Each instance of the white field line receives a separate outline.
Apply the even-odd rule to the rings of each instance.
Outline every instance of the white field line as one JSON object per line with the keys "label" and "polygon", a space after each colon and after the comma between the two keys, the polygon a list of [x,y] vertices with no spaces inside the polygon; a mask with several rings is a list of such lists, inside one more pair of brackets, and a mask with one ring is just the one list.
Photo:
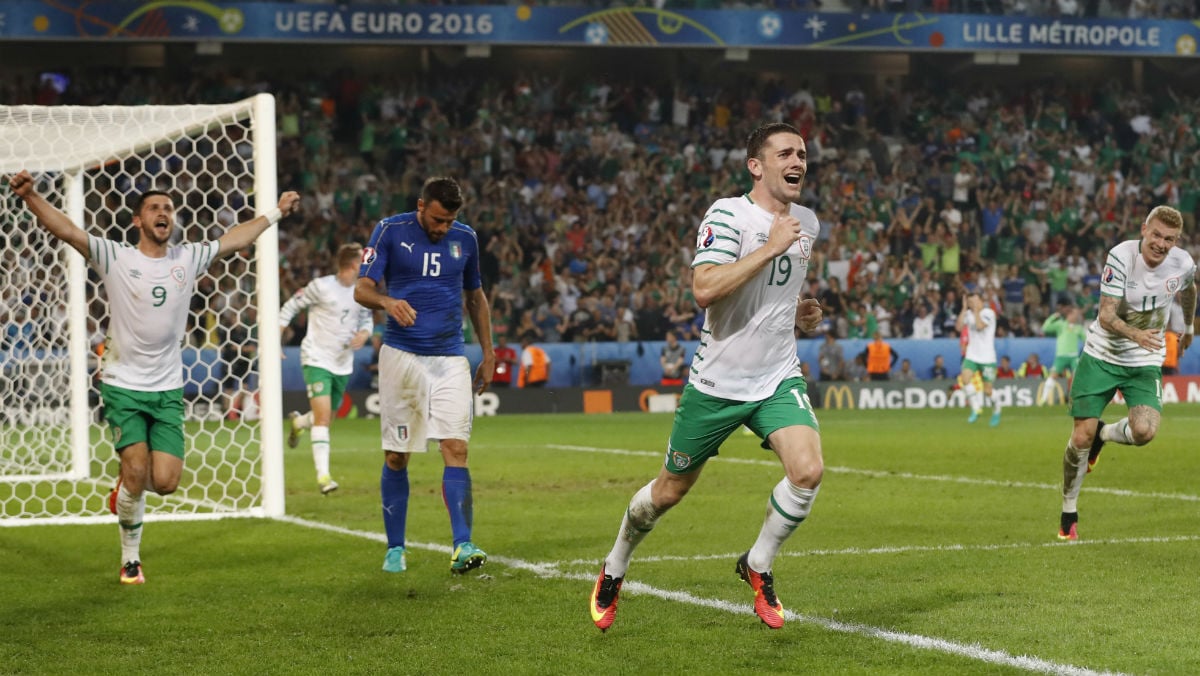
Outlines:
{"label": "white field line", "polygon": [[[1093,546],[1098,545],[1152,544],[1200,542],[1200,535],[1144,537],[1090,540],[1067,542],[1054,541],[1050,542],[966,545],[957,544],[945,545],[932,545],[896,546],[869,548],[848,548],[832,550],[809,550],[790,552],[780,552],[778,556],[786,558],[798,558],[822,556],[850,556],[940,552],[953,553],[962,552]],[[638,563],[720,560],[736,560],[743,552],[731,552],[722,554],[639,556],[635,558]],[[599,557],[553,563],[548,565],[569,567],[580,566],[593,567],[600,561]]]}
{"label": "white field line", "polygon": [[[894,478],[1012,488],[1029,488],[1033,489],[1061,491],[1061,484],[997,480],[939,475],[924,475],[902,472],[862,469],[838,466],[826,466],[824,472],[865,476],[876,478]],[[1200,502],[1200,496],[1188,494],[1174,493],[1142,492],[1113,488],[1088,486],[1086,490],[1089,494],[1103,494],[1127,497],[1177,500],[1189,502]],[[645,457],[663,457],[664,453],[659,452],[572,445],[546,444],[547,448],[567,451]],[[717,456],[711,462],[757,465],[761,466],[780,467],[778,461],[740,458],[729,458]]]}
{"label": "white field line", "polygon": [[[842,622],[825,618],[803,615],[785,610],[786,620],[814,624],[828,630],[874,638],[915,648],[935,651],[958,656],[992,665],[1013,667],[1031,672],[1061,676],[1107,676],[1114,673],[1097,671],[1073,665],[1058,663],[1026,655],[1013,655],[1003,651],[985,648],[976,644],[966,644],[914,634],[889,630],[862,624]],[[623,592],[654,597],[739,615],[754,616],[753,605],[732,603],[718,599],[700,597],[686,592],[661,589],[635,581],[626,581],[622,588]],[[564,579],[590,583],[595,581],[594,574],[561,572],[552,564],[540,564],[504,556],[489,556],[489,561],[517,569],[526,570],[545,578]],[[283,516],[276,520],[296,525],[386,543],[386,537],[381,533],[360,531],[295,517]],[[436,544],[409,542],[405,546],[450,554],[450,547]],[[581,611],[580,622],[584,621]]]}

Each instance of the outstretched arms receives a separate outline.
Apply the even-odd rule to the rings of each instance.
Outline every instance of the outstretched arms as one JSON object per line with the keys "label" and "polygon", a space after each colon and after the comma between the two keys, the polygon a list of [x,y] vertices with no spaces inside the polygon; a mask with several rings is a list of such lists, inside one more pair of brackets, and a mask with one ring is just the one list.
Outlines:
{"label": "outstretched arms", "polygon": [[300,196],[294,190],[282,193],[277,207],[266,214],[234,226],[218,239],[219,245],[218,258],[225,257],[250,246],[264,231],[284,217],[299,209]]}
{"label": "outstretched arms", "polygon": [[86,232],[70,220],[68,216],[52,205],[36,191],[31,173],[23,170],[9,178],[9,185],[13,192],[23,199],[27,207],[37,218],[39,224],[55,237],[69,245],[85,257],[88,258],[88,241]]}

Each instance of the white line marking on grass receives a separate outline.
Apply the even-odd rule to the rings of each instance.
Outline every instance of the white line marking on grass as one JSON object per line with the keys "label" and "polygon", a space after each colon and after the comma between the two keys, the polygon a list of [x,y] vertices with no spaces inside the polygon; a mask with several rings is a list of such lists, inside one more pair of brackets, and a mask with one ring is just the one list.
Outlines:
{"label": "white line marking on grass", "polygon": [[[869,548],[850,548],[831,550],[812,550],[781,552],[778,557],[799,558],[819,556],[866,555],[941,552],[993,551],[1019,549],[1075,547],[1102,545],[1181,543],[1200,541],[1200,535],[1142,537],[1115,539],[1085,540],[1080,541],[965,545],[961,544],[896,546]],[[637,562],[672,562],[735,559],[745,552],[734,552],[722,554],[638,556]],[[578,559],[552,564],[559,566],[593,566],[598,559],[587,559]]]}
{"label": "white line marking on grass", "polygon": [[[922,475],[905,472],[870,470],[838,466],[826,466],[825,472],[866,476],[876,478],[895,478],[989,486],[997,487],[1045,489],[1061,491],[1061,485],[1057,484],[985,479],[939,475]],[[1177,493],[1141,492],[1122,489],[1089,486],[1087,490],[1089,494],[1097,493],[1127,497],[1179,500],[1189,502],[1200,502],[1200,496]],[[648,457],[662,457],[663,453],[657,452],[584,446],[553,444],[547,444],[546,448],[579,452]],[[716,462],[776,467],[780,466],[778,462],[773,460],[761,460],[718,456],[709,461]]]}
{"label": "white line marking on grass", "polygon": [[[811,623],[828,630],[880,639],[912,647],[955,655],[997,666],[1009,666],[1032,672],[1065,676],[1120,676],[1115,672],[1102,672],[1024,655],[1012,655],[1003,651],[985,648],[976,644],[965,644],[914,634],[889,630],[862,624],[842,622],[825,618],[803,615],[785,609],[785,616],[789,621]],[[628,593],[639,594],[739,615],[754,617],[753,606],[696,596],[686,592],[661,589],[635,581],[626,581],[621,589]],[[553,564],[539,564],[509,557],[489,556],[490,561],[516,569],[527,570],[542,577],[594,582],[594,575],[583,573],[569,573],[558,570]],[[296,517],[284,516],[275,520],[300,526],[387,543],[384,534],[360,531]],[[409,542],[408,547],[450,553],[450,547],[436,544]]]}

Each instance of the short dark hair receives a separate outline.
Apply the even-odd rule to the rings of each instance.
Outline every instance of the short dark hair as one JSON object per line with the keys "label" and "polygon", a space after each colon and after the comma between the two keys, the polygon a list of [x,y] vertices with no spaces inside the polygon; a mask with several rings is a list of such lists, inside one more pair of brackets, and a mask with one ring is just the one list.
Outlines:
{"label": "short dark hair", "polygon": [[464,202],[463,195],[460,186],[450,177],[432,177],[427,180],[422,187],[421,196],[422,201],[427,205],[433,202],[437,202],[448,211],[455,212],[461,208]]}
{"label": "short dark hair", "polygon": [[801,135],[799,131],[791,124],[780,122],[763,124],[753,131],[747,139],[747,157],[762,160],[763,147],[769,138],[780,133],[788,133],[797,135]]}
{"label": "short dark hair", "polygon": [[171,200],[173,205],[176,203],[174,197],[165,191],[157,190],[150,190],[140,194],[135,200],[133,206],[133,211],[134,215],[139,215],[144,202],[150,197],[157,196],[164,196]]}

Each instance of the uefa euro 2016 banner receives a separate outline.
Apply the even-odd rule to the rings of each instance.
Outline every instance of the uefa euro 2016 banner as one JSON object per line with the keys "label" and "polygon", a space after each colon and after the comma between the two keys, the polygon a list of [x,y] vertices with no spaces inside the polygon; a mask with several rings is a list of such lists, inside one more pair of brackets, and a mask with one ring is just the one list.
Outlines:
{"label": "uefa euro 2016 banner", "polygon": [[319,42],[505,44],[539,45],[785,48],[836,50],[942,51],[995,51],[1180,56],[1195,55],[1200,25],[1180,20],[1089,20],[922,13],[872,14],[761,10],[665,10],[648,7],[595,8],[518,5],[442,6],[313,5],[276,2],[217,3],[200,0],[167,0],[151,2],[72,0],[7,0],[0,4],[0,39],[193,41],[198,40]]}

